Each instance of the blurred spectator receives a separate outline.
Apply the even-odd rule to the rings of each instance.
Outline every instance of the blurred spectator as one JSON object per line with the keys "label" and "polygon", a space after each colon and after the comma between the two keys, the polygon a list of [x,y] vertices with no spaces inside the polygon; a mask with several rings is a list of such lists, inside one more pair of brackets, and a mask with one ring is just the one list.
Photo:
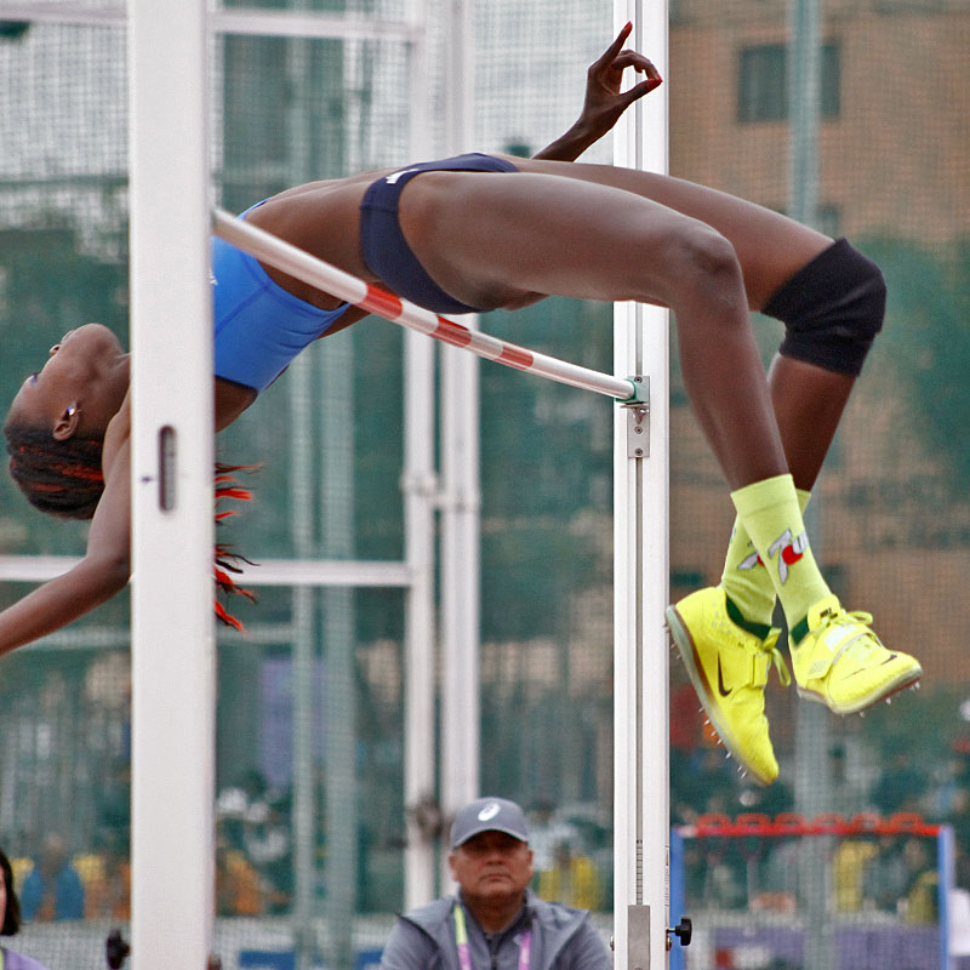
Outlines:
{"label": "blurred spectator", "polygon": [[797,907],[799,884],[799,874],[801,870],[801,840],[797,838],[772,838],[770,844],[763,870],[763,891],[774,903],[770,906],[763,902],[762,908],[770,908],[785,912],[793,912]]}
{"label": "blurred spectator", "polygon": [[245,774],[238,785],[225,788],[219,793],[216,803],[216,878],[217,914],[229,916],[251,916],[263,914],[266,907],[264,884],[250,854],[251,838],[254,834],[254,827],[265,823],[269,816],[269,807],[265,800],[266,786],[258,772],[250,771]]}
{"label": "blurred spectator", "polygon": [[871,793],[872,802],[883,814],[890,815],[899,812],[919,812],[921,807],[921,799],[926,789],[924,774],[912,762],[912,757],[908,751],[898,746],[894,746],[889,755],[888,764]]}
{"label": "blurred spectator", "polygon": [[828,748],[828,766],[829,776],[827,788],[827,811],[843,814],[847,819],[869,808],[869,801],[864,786],[859,780],[858,764],[850,764],[852,754],[857,754],[857,748],[848,749],[845,743],[838,741]]}
{"label": "blurred spectator", "polygon": [[130,921],[131,870],[127,844],[120,835],[110,835],[105,838],[101,851],[82,856],[75,857],[74,864],[81,877],[85,893],[85,917],[91,919],[107,917],[117,920]]}
{"label": "blurred spectator", "polygon": [[229,845],[221,838],[217,841],[216,856],[216,911],[219,916],[254,916],[261,915],[263,911],[263,897],[258,874],[255,868],[242,851]]}
{"label": "blurred spectator", "polygon": [[695,824],[700,815],[714,813],[733,815],[739,811],[737,773],[727,760],[723,748],[712,744],[698,748],[689,762],[681,764],[671,779],[671,814],[675,824]]}
{"label": "blurred spectator", "polygon": [[[11,864],[5,853],[0,848],[0,936],[14,936],[19,932],[21,919],[21,908],[16,892]],[[48,970],[41,964],[32,958],[19,954],[4,947],[0,947],[0,966],[5,970]]]}
{"label": "blurred spectator", "polygon": [[912,923],[934,922],[937,918],[936,898],[938,891],[938,873],[932,861],[927,838],[911,837],[901,843],[899,838],[880,838],[879,851],[867,866],[863,882],[865,895],[881,910],[896,913]]}
{"label": "blurred spectator", "polygon": [[970,743],[962,736],[952,741],[946,762],[936,771],[935,783],[927,798],[927,811],[932,819],[945,820],[964,812],[970,790]]}
{"label": "blurred spectator", "polygon": [[28,921],[36,919],[42,921],[80,919],[84,917],[84,889],[79,875],[70,862],[65,840],[59,835],[50,833],[45,839],[40,859],[36,861],[30,873],[25,879],[21,895],[21,905],[23,918]]}
{"label": "blurred spectator", "polygon": [[292,860],[290,831],[278,799],[252,802],[246,810],[243,820],[243,841],[247,857],[258,871],[266,900],[267,910],[271,913],[282,913],[288,910],[292,892]]}
{"label": "blurred spectator", "polygon": [[594,862],[588,856],[574,851],[571,843],[567,838],[558,842],[554,849],[552,866],[540,871],[538,895],[543,899],[579,909],[594,910],[601,908],[603,901],[602,884]]}
{"label": "blurred spectator", "polygon": [[874,839],[852,838],[840,841],[833,858],[832,871],[835,893],[835,903],[837,911],[849,913],[862,911],[864,903],[864,882],[866,870],[880,850]]}
{"label": "blurred spectator", "polygon": [[130,843],[131,817],[131,768],[129,759],[117,759],[112,767],[110,777],[102,789],[98,811],[98,827],[100,832],[109,832],[126,843]]}

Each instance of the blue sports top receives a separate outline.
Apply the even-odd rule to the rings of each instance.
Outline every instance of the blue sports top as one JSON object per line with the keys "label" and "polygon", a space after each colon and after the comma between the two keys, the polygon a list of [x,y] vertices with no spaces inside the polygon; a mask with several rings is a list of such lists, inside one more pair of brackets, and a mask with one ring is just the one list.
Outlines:
{"label": "blue sports top", "polygon": [[270,279],[256,258],[213,236],[211,244],[214,338],[214,372],[216,376],[261,392],[280,376],[298,354],[327,331],[346,311],[351,304],[344,303],[332,311],[323,310],[292,295]]}

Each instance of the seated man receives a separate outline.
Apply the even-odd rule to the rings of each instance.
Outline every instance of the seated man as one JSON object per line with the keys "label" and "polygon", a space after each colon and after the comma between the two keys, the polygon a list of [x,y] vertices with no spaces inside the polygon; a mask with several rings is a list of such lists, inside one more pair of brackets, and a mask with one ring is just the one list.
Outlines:
{"label": "seated man", "polygon": [[609,952],[589,921],[588,913],[538,899],[527,887],[533,875],[532,854],[524,812],[515,802],[499,798],[483,798],[470,803],[458,813],[451,830],[450,870],[459,890],[454,896],[447,896],[399,917],[382,955],[381,970],[555,970],[610,970]]}

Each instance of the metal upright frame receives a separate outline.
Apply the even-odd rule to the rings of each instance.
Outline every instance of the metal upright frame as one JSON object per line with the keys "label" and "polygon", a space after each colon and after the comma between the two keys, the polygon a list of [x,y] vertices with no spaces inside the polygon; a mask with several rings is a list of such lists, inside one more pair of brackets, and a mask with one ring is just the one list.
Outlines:
{"label": "metal upright frame", "polygon": [[[667,310],[623,302],[614,308],[615,372],[642,375],[649,385],[649,403],[616,409],[614,443],[614,569],[615,573],[614,740],[614,966],[619,970],[666,967],[669,917],[669,715],[668,642],[663,619],[669,583],[668,510],[669,506],[668,385],[669,336]],[[629,112],[616,128],[614,155],[616,164],[663,173],[667,171],[667,90],[663,86]],[[668,15],[665,0],[614,0],[615,29],[632,20],[632,46],[648,55],[667,77]]]}
{"label": "metal upright frame", "polygon": [[[133,588],[132,629],[132,812],[132,952],[138,970],[205,967],[211,951],[214,895],[213,806],[215,746],[215,656],[212,601],[212,498],[213,434],[211,302],[209,275],[209,172],[207,91],[208,31],[206,8],[195,0],[172,0],[162,6],[149,0],[132,0],[129,10],[132,395],[131,447]],[[179,375],[177,395],[159,374]]]}

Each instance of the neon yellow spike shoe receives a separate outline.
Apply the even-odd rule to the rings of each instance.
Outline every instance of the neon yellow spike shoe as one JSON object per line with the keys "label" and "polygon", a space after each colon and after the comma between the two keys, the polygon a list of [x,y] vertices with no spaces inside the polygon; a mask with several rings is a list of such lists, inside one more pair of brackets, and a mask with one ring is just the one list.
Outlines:
{"label": "neon yellow spike shoe", "polygon": [[710,587],[695,592],[665,610],[668,626],[698,696],[712,724],[731,755],[762,785],[770,784],[778,777],[778,765],[770,739],[768,722],[764,712],[764,691],[772,662],[777,667],[780,680],[787,686],[792,678],[776,645],[780,630],[748,623],[721,587]]}
{"label": "neon yellow spike shoe", "polygon": [[814,605],[805,619],[794,627],[790,640],[792,661],[799,696],[824,704],[835,713],[844,715],[858,712],[917,682],[922,674],[922,668],[916,659],[902,652],[888,650],[870,628],[872,617],[866,613],[844,611],[836,596],[828,596]]}

